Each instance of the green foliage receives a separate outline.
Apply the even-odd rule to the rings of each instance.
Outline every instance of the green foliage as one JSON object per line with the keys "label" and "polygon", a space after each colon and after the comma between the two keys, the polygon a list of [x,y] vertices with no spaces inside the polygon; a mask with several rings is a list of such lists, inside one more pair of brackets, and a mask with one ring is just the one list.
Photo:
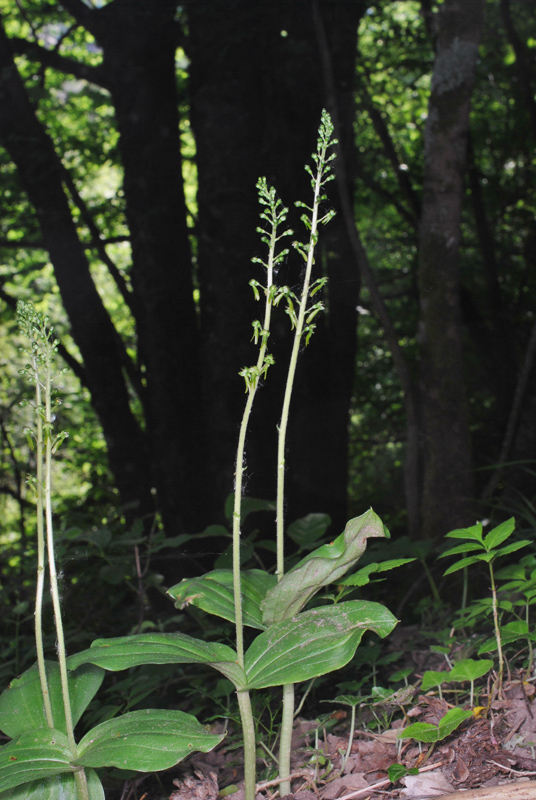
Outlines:
{"label": "green foliage", "polygon": [[[38,523],[39,542],[36,638],[39,662],[0,696],[0,725],[14,739],[0,750],[0,792],[44,780],[46,793],[63,773],[74,773],[74,799],[92,800],[100,795],[91,770],[107,766],[146,771],[169,768],[195,750],[208,751],[224,737],[210,734],[194,718],[179,711],[137,710],[98,723],[77,743],[73,728],[100,686],[103,669],[114,671],[150,664],[207,664],[232,682],[237,692],[244,737],[246,799],[253,800],[255,787],[255,735],[249,691],[283,685],[283,716],[280,770],[287,775],[295,684],[337,670],[350,661],[367,629],[384,638],[397,623],[392,613],[377,603],[354,600],[303,610],[320,589],[340,579],[360,558],[369,538],[389,535],[372,510],[349,522],[344,532],[330,544],[322,544],[302,558],[285,576],[283,565],[283,483],[278,479],[277,516],[277,578],[261,570],[241,571],[241,514],[274,507],[262,501],[244,501],[241,488],[246,431],[251,407],[259,382],[272,362],[267,349],[272,305],[284,298],[295,335],[279,433],[279,476],[283,475],[286,427],[296,364],[302,336],[307,345],[316,325],[313,321],[323,304],[309,300],[323,286],[323,281],[310,282],[319,225],[329,222],[332,212],[319,216],[324,184],[332,179],[328,149],[335,144],[330,116],[323,111],[315,160],[316,171],[309,170],[315,200],[302,216],[310,237],[308,243],[294,245],[307,264],[302,295],[273,289],[273,269],[287,254],[276,250],[277,241],[291,232],[278,230],[287,213],[263,179],[258,185],[260,203],[267,208],[260,216],[268,226],[259,230],[270,254],[264,265],[268,274],[264,322],[254,325],[254,341],[260,348],[256,366],[242,371],[248,396],[239,438],[235,493],[227,512],[233,523],[232,571],[220,570],[177,585],[169,592],[180,607],[193,605],[235,623],[236,648],[180,633],[154,632],[94,641],[88,650],[66,658],[55,565],[54,537],[51,525],[51,456],[66,436],[53,434],[51,361],[58,343],[50,338],[47,321],[29,306],[20,305],[20,325],[32,342],[33,364],[23,370],[36,386],[37,431],[28,434],[37,447],[37,494],[46,523],[47,548],[60,664],[50,666],[44,661],[41,618],[45,539],[42,524]],[[328,522],[325,516],[313,515],[295,524],[290,533],[303,551],[311,548],[303,539],[310,530],[315,541],[320,542]],[[262,631],[244,651],[243,624],[258,628]],[[90,540],[98,549],[110,543],[105,530],[94,532]],[[254,281],[253,288],[259,299],[261,286]],[[45,383],[39,372],[45,370]]]}
{"label": "green foliage", "polygon": [[487,659],[485,660],[462,659],[454,664],[450,670],[446,671],[432,671],[428,670],[424,672],[422,680],[421,688],[424,692],[436,687],[439,689],[439,696],[442,697],[441,688],[443,684],[451,682],[470,682],[471,686],[470,695],[470,705],[473,706],[474,690],[474,681],[487,674],[493,666],[493,661]]}
{"label": "green foliage", "polygon": [[448,736],[461,725],[461,723],[472,716],[472,711],[459,708],[452,708],[445,714],[437,725],[429,723],[415,723],[408,726],[401,730],[398,736],[399,739],[406,739],[411,738],[421,742],[432,743],[442,740]]}
{"label": "green foliage", "polygon": [[[102,786],[91,770],[87,775],[84,767],[118,766],[140,770],[159,770],[172,766],[194,750],[208,751],[221,741],[224,735],[212,735],[191,716],[178,711],[142,710],[96,725],[78,744],[74,737],[74,728],[103,681],[103,670],[88,663],[68,669],[56,570],[54,532],[52,526],[52,456],[67,436],[62,432],[55,435],[53,410],[59,403],[53,392],[53,365],[59,342],[53,338],[47,320],[29,304],[18,302],[18,317],[21,330],[30,341],[29,360],[21,372],[35,388],[36,427],[26,429],[27,437],[36,451],[36,476],[31,480],[37,499],[38,558],[35,615],[35,634],[37,664],[13,682],[0,696],[0,728],[13,739],[0,750],[0,790],[2,794],[28,784],[42,786],[43,796],[60,787],[56,778],[66,772],[74,781],[60,786],[75,800],[95,800],[102,797]],[[48,555],[48,568],[57,643],[58,663],[45,662],[42,622],[45,556]]]}

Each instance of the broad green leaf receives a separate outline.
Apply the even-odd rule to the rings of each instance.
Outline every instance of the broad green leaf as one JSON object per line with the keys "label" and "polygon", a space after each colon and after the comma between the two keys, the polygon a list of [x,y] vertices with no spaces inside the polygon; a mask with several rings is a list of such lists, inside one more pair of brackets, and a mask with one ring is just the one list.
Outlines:
{"label": "broad green leaf", "polygon": [[462,529],[456,529],[446,534],[446,538],[473,539],[481,543],[483,542],[482,535],[482,523],[477,523],[476,525],[468,528]]}
{"label": "broad green leaf", "polygon": [[338,580],[356,563],[365,550],[368,537],[385,537],[385,530],[379,517],[371,509],[364,514],[349,521],[343,533],[332,543],[321,547],[309,554],[287,573],[275,587],[268,592],[262,605],[263,622],[268,625],[288,619],[296,615],[321,588]]}
{"label": "broad green leaf", "polygon": [[70,751],[66,735],[61,731],[47,728],[27,731],[0,748],[0,792],[4,792],[27,782],[53,776],[65,772],[72,772],[71,761],[72,755]]}
{"label": "broad green leaf", "polygon": [[[25,783],[15,788],[12,788],[5,792],[0,792],[0,800],[79,800],[74,777],[72,773],[64,773],[50,778],[45,778]],[[105,800],[104,790],[96,771],[86,768],[85,772],[87,780],[89,793],[89,800]]]}
{"label": "broad green leaf", "polygon": [[348,601],[337,605],[310,610],[302,613],[291,619],[276,623],[256,638],[245,655],[245,669],[248,688],[263,688],[308,680],[340,668],[352,658],[365,630],[372,629],[381,637],[385,637],[396,625],[397,621],[390,611],[378,603],[362,601]]}
{"label": "broad green leaf", "polygon": [[367,585],[370,581],[370,577],[372,574],[384,572],[412,562],[416,560],[415,558],[403,558],[399,559],[393,559],[378,563],[372,563],[360,569],[348,578],[340,579],[339,584],[346,586],[362,586]]}
{"label": "broad green leaf", "polygon": [[396,694],[396,690],[383,687],[379,686],[374,686],[372,689],[371,695],[377,702],[373,705],[382,705],[388,702],[393,699]]}
{"label": "broad green leaf", "polygon": [[495,552],[496,557],[500,557],[509,554],[518,550],[533,543],[529,540],[520,540],[504,547]]}
{"label": "broad green leaf", "polygon": [[[500,627],[501,639],[503,645],[523,639],[529,639],[536,642],[536,632],[530,634],[526,621],[516,620]],[[491,637],[483,643],[478,650],[478,654],[497,651],[497,641],[495,637]]]}
{"label": "broad green leaf", "polygon": [[301,550],[311,550],[315,542],[322,538],[331,523],[331,519],[328,514],[316,513],[312,513],[295,521],[289,525],[286,532],[289,538],[297,544]]}
{"label": "broad green leaf", "polygon": [[463,559],[450,566],[443,574],[445,576],[453,573],[473,564],[480,562],[489,562],[493,558],[492,554],[483,552],[479,555]]}
{"label": "broad green leaf", "polygon": [[474,681],[488,673],[493,666],[493,661],[488,659],[480,660],[464,659],[455,663],[449,674],[449,680],[456,681]]}
{"label": "broad green leaf", "polygon": [[208,752],[221,742],[225,734],[220,735],[212,734],[208,731],[192,716],[176,710],[145,709],[128,713],[120,717],[109,720],[93,728],[80,742],[78,746],[79,755],[75,762],[84,766],[97,767],[112,766],[131,770],[152,772],[170,768],[195,751]]}
{"label": "broad green leaf", "polygon": [[236,662],[237,658],[236,652],[225,644],[217,643],[209,643],[181,633],[166,633],[152,632],[123,637],[95,640],[89,649],[68,658],[68,665],[72,668],[84,663],[92,663],[112,671],[117,671],[144,664],[203,663],[211,665],[232,681],[236,688],[243,688],[245,677],[243,671]]}
{"label": "broad green leaf", "polygon": [[439,741],[445,738],[457,728],[463,721],[472,717],[472,710],[456,707],[449,710],[440,721],[438,725],[438,739]]}
{"label": "broad green leaf", "polygon": [[406,727],[397,734],[397,738],[400,739],[412,738],[418,741],[428,743],[437,742],[438,727],[430,723],[424,723],[418,722]]}
{"label": "broad green leaf", "polygon": [[512,517],[489,531],[487,535],[484,538],[484,542],[487,549],[494,549],[509,537],[515,529],[515,519]]}
{"label": "broad green leaf", "polygon": [[443,740],[451,733],[466,719],[472,716],[472,711],[459,708],[453,708],[447,712],[437,725],[426,723],[415,723],[406,727],[400,731],[397,738],[402,739],[411,738],[421,742],[430,743]]}
{"label": "broad green leaf", "polygon": [[[15,738],[24,732],[47,727],[37,665],[35,664],[19,678],[13,680],[0,696],[0,728],[8,737]],[[104,670],[91,664],[85,664],[75,671],[69,672],[69,690],[74,724],[76,724],[100,687],[104,676]],[[62,697],[59,665],[55,662],[47,661],[46,666],[51,703],[55,728],[66,732],[65,716]]]}
{"label": "broad green leaf", "polygon": [[[180,608],[190,604],[200,608],[205,611],[233,622],[235,621],[235,612],[232,570],[216,570],[198,578],[184,580],[169,589],[168,593],[175,601],[175,605]],[[245,625],[263,630],[265,626],[262,621],[260,606],[268,590],[274,586],[277,581],[276,577],[260,570],[249,570],[241,573],[241,582],[243,605],[243,621]]]}
{"label": "broad green leaf", "polygon": [[439,554],[438,558],[442,558],[467,552],[476,551],[482,551],[483,547],[480,543],[476,542],[467,542],[457,546],[450,549]]}
{"label": "broad green leaf", "polygon": [[423,674],[421,686],[421,690],[425,692],[437,686],[440,686],[444,683],[449,680],[449,672],[445,671],[437,671],[427,670]]}
{"label": "broad green leaf", "polygon": [[[520,581],[525,581],[527,577],[526,575],[525,568],[520,564],[513,564],[496,571],[495,576],[497,580]],[[501,589],[505,589],[506,587],[502,585]]]}

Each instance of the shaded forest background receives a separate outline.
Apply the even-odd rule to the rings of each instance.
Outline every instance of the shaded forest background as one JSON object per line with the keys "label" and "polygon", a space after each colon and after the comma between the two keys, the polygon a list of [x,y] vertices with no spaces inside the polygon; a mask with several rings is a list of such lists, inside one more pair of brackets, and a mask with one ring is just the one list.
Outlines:
{"label": "shaded forest background", "polygon": [[[71,374],[63,380],[60,425],[71,433],[57,464],[56,516],[65,538],[111,548],[134,530],[141,548],[159,530],[176,543],[222,521],[225,499],[232,490],[236,439],[244,398],[239,370],[252,360],[251,321],[259,314],[248,281],[263,278],[251,257],[262,256],[255,182],[265,174],[289,209],[296,238],[304,237],[294,200],[309,201],[309,179],[304,169],[314,148],[321,109],[329,109],[340,145],[328,202],[338,213],[322,234],[317,271],[328,276],[324,313],[309,347],[302,353],[291,411],[287,465],[287,520],[312,512],[329,512],[337,534],[347,519],[372,505],[393,530],[430,540],[504,507],[530,509],[535,494],[536,206],[536,20],[529,0],[377,0],[276,0],[258,5],[247,0],[60,2],[2,0],[0,36],[0,224],[1,424],[0,540],[6,553],[5,580],[33,548],[33,499],[24,482],[33,460],[23,433],[26,411],[18,406],[28,391],[17,372],[20,364],[14,309],[17,299],[31,300],[50,316]],[[276,436],[290,340],[288,319],[280,313],[270,342],[276,361],[255,408],[248,443],[247,495],[274,499]],[[185,542],[183,556],[161,566],[168,583],[196,569],[195,555],[219,550],[200,537]],[[291,254],[277,275],[280,284],[299,285],[301,264]],[[272,518],[261,523],[271,536]]]}

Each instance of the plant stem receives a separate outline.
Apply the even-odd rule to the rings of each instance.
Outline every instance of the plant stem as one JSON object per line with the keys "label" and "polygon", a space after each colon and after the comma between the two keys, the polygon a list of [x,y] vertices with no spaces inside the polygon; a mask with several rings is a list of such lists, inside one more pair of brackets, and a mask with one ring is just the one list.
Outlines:
{"label": "plant stem", "polygon": [[[323,198],[322,187],[327,180],[326,175],[330,170],[326,156],[328,147],[335,142],[330,142],[333,129],[329,115],[323,112],[318,144],[315,159],[317,169],[314,178],[311,171],[313,191],[313,202],[310,219],[307,223],[310,231],[309,239],[306,251],[306,265],[297,318],[295,320],[295,332],[293,346],[289,364],[278,437],[277,472],[277,514],[276,521],[277,577],[280,582],[284,574],[284,508],[285,486],[285,457],[286,437],[292,393],[300,347],[303,335],[310,290],[315,248],[318,237],[320,203]],[[294,685],[288,684],[283,687],[283,703],[279,761],[279,775],[282,779],[290,774],[291,741],[294,715]],[[281,780],[279,787],[281,798],[290,792],[290,781]]]}
{"label": "plant stem", "polygon": [[[52,346],[48,340],[46,344],[44,396],[45,394],[45,416],[43,425],[45,441],[44,503],[50,586],[53,607],[57,641],[57,654],[59,663],[62,694],[66,725],[66,732],[73,760],[77,758],[78,752],[74,734],[74,729],[68,683],[68,673],[66,659],[66,650],[54,550],[54,535],[52,517],[52,452],[53,448],[52,435],[53,420],[52,409],[52,376],[51,372]],[[89,800],[89,795],[85,771],[77,770],[74,777],[77,788],[78,800]]]}
{"label": "plant stem", "polygon": [[348,745],[341,767],[341,774],[343,774],[350,754],[353,742],[354,733],[355,729],[356,709],[356,705],[352,703],[351,710],[351,721],[348,741]]}
{"label": "plant stem", "polygon": [[494,624],[495,634],[498,651],[499,667],[496,684],[500,697],[502,694],[502,688],[504,668],[504,660],[502,648],[502,640],[499,623],[498,614],[498,606],[497,593],[494,576],[493,565],[491,560],[488,565],[490,574],[492,597],[492,601]]}
{"label": "plant stem", "polygon": [[[290,775],[291,744],[293,727],[294,711],[294,684],[288,684],[283,686],[283,701],[280,740],[279,767],[279,777],[286,777]],[[282,780],[279,784],[280,797],[290,794],[291,790],[290,781],[286,780]]]}
{"label": "plant stem", "polygon": [[34,615],[37,662],[46,720],[49,728],[54,728],[54,723],[49,691],[44,652],[42,622],[42,613],[45,572],[45,544],[43,495],[44,491],[43,474],[43,421],[40,413],[41,405],[41,386],[37,359],[34,352],[33,361],[33,368],[35,380],[37,417],[36,426],[36,473],[37,505],[37,576],[35,610]]}
{"label": "plant stem", "polygon": [[255,800],[256,770],[256,745],[255,728],[249,692],[245,691],[238,691],[237,694],[241,719],[243,737],[244,757],[244,792],[245,800]]}
{"label": "plant stem", "polygon": [[[278,236],[278,224],[286,218],[286,209],[278,212],[279,203],[273,189],[269,190],[263,178],[257,183],[260,202],[270,208],[260,215],[269,223],[270,231],[260,231],[267,235],[262,239],[269,244],[268,261],[264,264],[267,270],[265,294],[266,299],[263,325],[261,329],[255,327],[255,341],[260,337],[260,348],[256,365],[251,369],[246,369],[241,372],[246,381],[247,399],[241,423],[238,442],[235,475],[235,487],[233,517],[233,584],[235,615],[235,626],[237,662],[244,669],[244,647],[241,579],[241,516],[242,482],[246,436],[252,406],[260,380],[273,361],[267,352],[272,307],[274,298],[273,283],[274,266],[279,258],[276,254],[276,245],[281,236]],[[256,753],[255,730],[249,693],[238,691],[238,698],[243,732],[245,780],[245,800],[255,800],[256,767],[255,758]],[[254,289],[257,295],[256,283]]]}
{"label": "plant stem", "polygon": [[[532,642],[530,638],[527,639],[528,651],[528,665],[527,670],[529,677],[532,675],[533,667],[533,661]],[[528,600],[525,607],[525,617],[527,625],[527,630],[530,631],[529,624],[530,620],[529,613],[529,605]]]}
{"label": "plant stem", "polygon": [[[242,614],[241,579],[240,573],[241,563],[241,517],[242,479],[244,467],[245,443],[251,410],[261,376],[267,369],[266,357],[273,299],[271,288],[273,284],[273,269],[275,258],[275,250],[278,239],[277,232],[277,221],[272,214],[267,267],[265,312],[263,327],[260,332],[261,344],[256,365],[253,369],[241,371],[246,380],[246,388],[248,395],[240,427],[237,451],[235,474],[235,485],[233,515],[233,581],[235,612],[236,645],[239,665],[244,667],[243,623]],[[275,192],[273,196],[275,203]]]}
{"label": "plant stem", "polygon": [[[292,394],[300,346],[303,333],[308,302],[315,248],[318,237],[318,226],[320,221],[319,216],[320,203],[322,199],[322,186],[327,181],[326,174],[329,170],[326,160],[326,152],[329,145],[336,142],[329,142],[332,129],[331,122],[329,122],[330,127],[319,141],[317,154],[315,158],[317,165],[317,172],[312,183],[314,192],[313,205],[311,211],[311,218],[308,224],[310,231],[309,241],[306,249],[307,255],[305,272],[296,322],[294,340],[287,377],[278,437],[277,476],[277,574],[279,581],[284,573],[284,508],[285,486],[285,457],[286,435]],[[323,122],[330,117],[324,111]]]}

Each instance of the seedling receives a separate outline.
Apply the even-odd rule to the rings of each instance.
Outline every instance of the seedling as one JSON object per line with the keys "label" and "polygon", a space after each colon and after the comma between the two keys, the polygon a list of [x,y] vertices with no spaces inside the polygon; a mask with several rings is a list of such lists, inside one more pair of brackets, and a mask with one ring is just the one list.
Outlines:
{"label": "seedling", "polygon": [[351,751],[355,730],[356,708],[362,701],[361,696],[349,695],[342,695],[335,697],[333,701],[324,701],[329,702],[337,703],[351,707],[351,713],[350,730],[348,736],[348,745],[345,752],[341,766],[341,774],[344,774],[345,768]]}
{"label": "seedling", "polygon": [[437,687],[440,700],[442,700],[442,685],[448,681],[449,672],[426,670],[423,675],[421,685],[421,691],[426,692]]}
{"label": "seedling", "polygon": [[474,681],[490,672],[493,666],[493,661],[486,659],[482,660],[464,659],[455,663],[448,676],[448,681],[462,682],[469,681],[471,686],[470,693],[470,704],[473,708],[474,694]]}
{"label": "seedling", "polygon": [[448,711],[437,724],[418,722],[408,726],[398,733],[398,738],[402,740],[411,738],[424,743],[435,743],[444,739],[460,726],[462,722],[472,716],[472,711],[459,708],[453,708]]}
{"label": "seedling", "polygon": [[462,558],[447,569],[443,575],[450,574],[480,562],[487,562],[490,576],[495,637],[497,644],[499,667],[495,689],[501,694],[504,669],[504,660],[499,621],[497,592],[493,565],[496,559],[514,552],[530,544],[530,540],[522,540],[501,546],[512,534],[515,528],[515,519],[511,518],[489,531],[484,538],[481,522],[467,529],[456,529],[447,534],[448,538],[469,540],[462,544],[454,547],[441,554],[440,558],[465,553],[473,553],[472,555]]}
{"label": "seedling", "polygon": [[393,783],[409,775],[415,775],[419,774],[419,769],[414,767],[415,768],[408,768],[404,765],[396,763],[391,765],[388,769],[388,774],[389,780]]}

